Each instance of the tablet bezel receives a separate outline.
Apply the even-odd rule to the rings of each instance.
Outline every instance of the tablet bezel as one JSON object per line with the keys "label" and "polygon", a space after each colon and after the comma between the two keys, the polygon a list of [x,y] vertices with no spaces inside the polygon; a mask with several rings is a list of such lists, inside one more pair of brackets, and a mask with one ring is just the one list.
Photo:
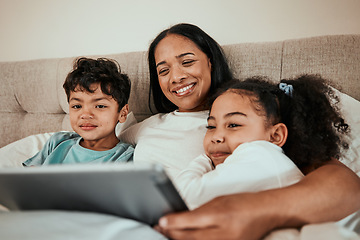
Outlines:
{"label": "tablet bezel", "polygon": [[12,211],[53,209],[60,210],[86,211],[110,214],[139,221],[152,225],[156,224],[159,218],[167,213],[187,210],[186,205],[162,167],[158,165],[136,164],[130,163],[124,164],[109,163],[101,164],[52,165],[38,167],[16,168],[10,168],[0,169],[0,203]]}

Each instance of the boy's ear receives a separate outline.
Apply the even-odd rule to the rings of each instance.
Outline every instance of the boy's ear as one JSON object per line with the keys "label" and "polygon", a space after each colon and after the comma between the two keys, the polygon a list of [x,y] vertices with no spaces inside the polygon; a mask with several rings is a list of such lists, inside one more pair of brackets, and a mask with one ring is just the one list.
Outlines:
{"label": "boy's ear", "polygon": [[285,124],[281,123],[279,123],[273,126],[271,131],[270,142],[271,142],[279,146],[280,147],[282,147],[285,143],[287,139],[288,134],[288,130]]}
{"label": "boy's ear", "polygon": [[119,117],[118,120],[121,124],[122,123],[126,121],[128,113],[129,113],[129,107],[127,103],[120,111]]}

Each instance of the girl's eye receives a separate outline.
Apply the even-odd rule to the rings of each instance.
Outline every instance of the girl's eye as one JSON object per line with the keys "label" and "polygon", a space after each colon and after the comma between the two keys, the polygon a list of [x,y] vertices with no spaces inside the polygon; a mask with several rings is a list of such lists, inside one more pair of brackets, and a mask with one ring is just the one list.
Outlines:
{"label": "girl's eye", "polygon": [[217,127],[209,125],[205,127],[209,130],[214,129]]}
{"label": "girl's eye", "polygon": [[76,109],[80,109],[81,107],[81,105],[74,105],[70,108]]}
{"label": "girl's eye", "polygon": [[97,105],[96,108],[99,108],[102,109],[107,107],[104,105]]}
{"label": "girl's eye", "polygon": [[229,124],[228,127],[229,128],[241,127],[240,126],[242,125],[231,123],[233,124]]}

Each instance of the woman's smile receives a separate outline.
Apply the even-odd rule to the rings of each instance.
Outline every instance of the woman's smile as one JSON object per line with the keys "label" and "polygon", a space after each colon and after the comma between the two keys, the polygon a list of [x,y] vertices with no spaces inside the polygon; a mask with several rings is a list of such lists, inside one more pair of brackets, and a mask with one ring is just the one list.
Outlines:
{"label": "woman's smile", "polygon": [[189,84],[185,86],[181,86],[174,89],[173,91],[176,95],[180,97],[189,94],[194,90],[196,83],[192,83],[190,84]]}

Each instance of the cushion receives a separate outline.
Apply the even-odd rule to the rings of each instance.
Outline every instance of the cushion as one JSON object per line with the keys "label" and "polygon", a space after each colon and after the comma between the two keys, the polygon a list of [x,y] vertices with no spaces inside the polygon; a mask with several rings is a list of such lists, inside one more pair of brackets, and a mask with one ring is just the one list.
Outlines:
{"label": "cushion", "polygon": [[335,89],[338,94],[340,98],[340,102],[341,106],[340,110],[345,120],[350,126],[350,133],[346,138],[349,144],[349,149],[345,151],[343,157],[339,160],[350,168],[360,176],[360,113],[359,115],[360,109],[360,102],[356,100],[348,95],[340,92]]}

